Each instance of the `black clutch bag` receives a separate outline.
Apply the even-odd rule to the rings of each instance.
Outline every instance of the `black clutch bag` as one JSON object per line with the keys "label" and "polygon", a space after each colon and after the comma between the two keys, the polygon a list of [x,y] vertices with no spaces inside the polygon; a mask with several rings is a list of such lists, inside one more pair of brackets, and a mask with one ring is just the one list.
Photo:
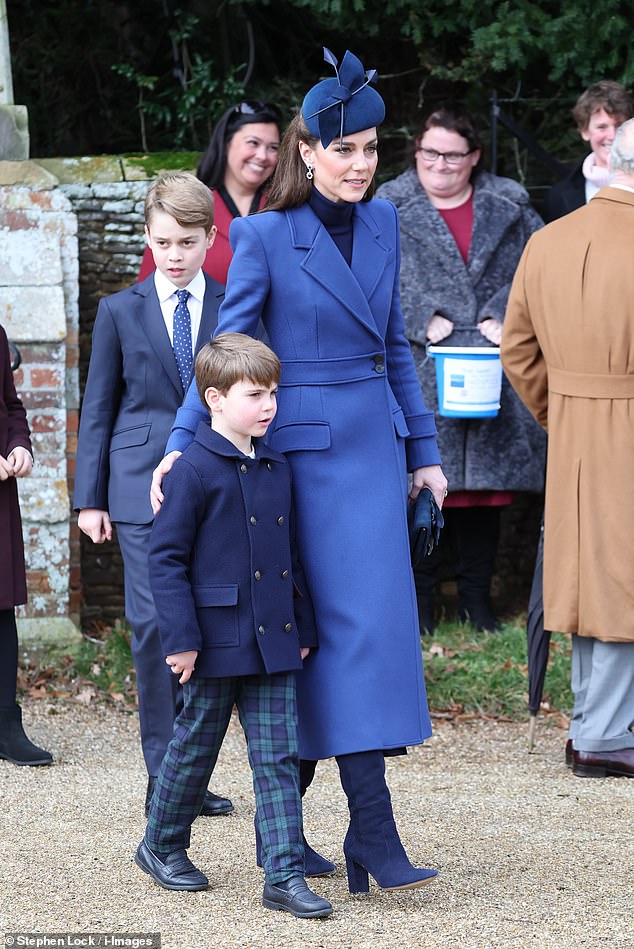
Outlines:
{"label": "black clutch bag", "polygon": [[424,487],[420,492],[415,501],[410,503],[408,511],[408,524],[412,564],[415,568],[424,558],[429,556],[438,545],[444,522],[442,513],[429,489]]}

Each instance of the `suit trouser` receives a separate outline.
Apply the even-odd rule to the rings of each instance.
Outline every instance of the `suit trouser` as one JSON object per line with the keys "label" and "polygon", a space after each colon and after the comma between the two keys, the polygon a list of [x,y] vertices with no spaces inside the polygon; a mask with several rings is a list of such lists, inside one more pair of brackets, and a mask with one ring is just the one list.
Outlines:
{"label": "suit trouser", "polygon": [[233,706],[237,705],[241,724],[246,737],[256,801],[256,825],[260,835],[263,868],[269,883],[278,883],[292,876],[304,875],[304,855],[300,790],[295,674],[290,672],[273,675],[255,675],[225,678],[194,677],[183,686],[184,705],[176,719],[173,736],[160,769],[150,807],[145,839],[151,850],[164,854],[189,847],[192,823],[198,814],[230,720]]}
{"label": "suit trouser", "polygon": [[152,524],[140,524],[116,523],[117,535],[123,558],[126,617],[132,628],[131,650],[136,672],[142,750],[149,775],[156,776],[168,745],[172,737],[175,717],[183,702],[177,676],[172,673],[165,662],[149,580],[148,557],[150,535]]}
{"label": "suit trouser", "polygon": [[591,637],[584,637],[572,634],[572,653],[571,684],[575,700],[569,735],[576,750],[589,752],[610,751],[634,747],[634,733],[630,730],[634,723],[634,642],[604,642]]}

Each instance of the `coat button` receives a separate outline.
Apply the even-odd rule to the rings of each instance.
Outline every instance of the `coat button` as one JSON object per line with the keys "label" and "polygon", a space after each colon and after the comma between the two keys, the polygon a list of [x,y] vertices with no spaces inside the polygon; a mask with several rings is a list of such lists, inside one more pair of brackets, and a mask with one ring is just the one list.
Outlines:
{"label": "coat button", "polygon": [[292,631],[293,627],[291,623],[287,623],[284,627],[284,631],[287,633],[289,633]]}
{"label": "coat button", "polygon": [[374,356],[375,366],[375,372],[379,373],[383,373],[385,371],[385,367],[384,356],[381,354]]}
{"label": "coat button", "polygon": [[261,580],[262,574],[260,570],[256,570],[254,573],[254,576],[257,581]]}
{"label": "coat button", "polygon": [[262,634],[262,636],[265,632],[265,629],[261,624],[258,628],[258,633]]}
{"label": "coat button", "polygon": [[284,579],[288,578],[289,572],[286,568],[281,574],[281,578]]}
{"label": "coat button", "polygon": [[272,466],[270,462],[267,462],[266,465],[268,470],[271,471],[272,471]]}
{"label": "coat button", "polygon": [[250,521],[251,525],[256,525],[257,521],[257,520],[253,514],[250,518]]}
{"label": "coat button", "polygon": [[285,523],[285,519],[284,516],[279,516],[277,519],[277,523],[280,527],[281,526]]}
{"label": "coat button", "polygon": [[247,473],[247,467],[243,462],[240,467],[240,471],[243,473]]}

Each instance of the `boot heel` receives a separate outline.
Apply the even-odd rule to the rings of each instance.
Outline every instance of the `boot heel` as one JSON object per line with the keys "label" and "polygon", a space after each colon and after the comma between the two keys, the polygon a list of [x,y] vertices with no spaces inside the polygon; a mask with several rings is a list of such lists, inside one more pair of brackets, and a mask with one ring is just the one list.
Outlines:
{"label": "boot heel", "polygon": [[345,858],[348,881],[349,893],[365,893],[369,892],[369,878],[367,870],[350,856],[346,854]]}

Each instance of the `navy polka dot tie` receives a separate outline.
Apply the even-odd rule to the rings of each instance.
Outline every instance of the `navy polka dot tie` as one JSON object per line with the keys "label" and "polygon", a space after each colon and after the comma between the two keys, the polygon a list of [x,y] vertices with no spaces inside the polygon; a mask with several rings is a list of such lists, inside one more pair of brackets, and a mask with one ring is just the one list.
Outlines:
{"label": "navy polka dot tie", "polygon": [[184,389],[188,387],[193,367],[191,323],[191,318],[187,303],[190,293],[186,290],[177,290],[178,303],[174,312],[173,325],[173,348],[179,373]]}

